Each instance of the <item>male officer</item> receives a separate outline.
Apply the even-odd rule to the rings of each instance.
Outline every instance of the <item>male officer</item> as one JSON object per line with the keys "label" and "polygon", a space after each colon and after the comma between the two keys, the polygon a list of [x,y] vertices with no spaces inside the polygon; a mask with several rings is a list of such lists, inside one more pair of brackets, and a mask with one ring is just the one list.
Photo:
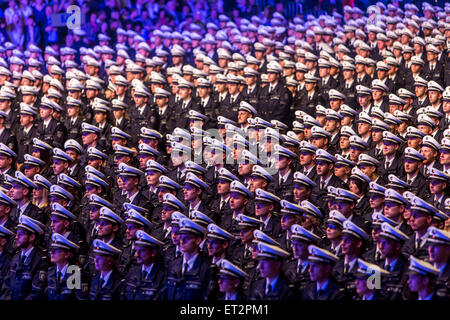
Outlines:
{"label": "male officer", "polygon": [[332,275],[332,271],[333,267],[338,260],[338,257],[326,250],[313,245],[308,246],[309,255],[308,259],[309,265],[309,271],[311,282],[304,290],[301,297],[302,300],[342,300],[345,296],[345,292],[341,285],[335,279]]}
{"label": "male officer", "polygon": [[289,281],[282,272],[282,261],[290,254],[277,246],[268,244],[263,242],[258,242],[257,246],[258,250],[257,258],[259,261],[258,268],[263,279],[255,281],[251,286],[249,300],[277,300],[288,301],[293,300],[295,296],[293,290],[289,285]]}
{"label": "male officer", "polygon": [[128,209],[124,214],[128,217],[125,221],[126,229],[125,233],[127,241],[127,245],[124,246],[120,259],[119,269],[122,274],[126,275],[131,267],[133,267],[137,264],[135,255],[136,251],[136,241],[137,237],[136,235],[139,230],[145,231],[150,229],[151,225],[151,222],[135,209]]}
{"label": "male officer", "polygon": [[189,219],[181,219],[179,223],[180,227],[179,233],[180,241],[180,248],[183,253],[183,257],[177,258],[169,265],[167,279],[167,290],[165,298],[169,300],[208,300],[214,296],[215,292],[215,277],[208,261],[202,255],[199,248],[200,244],[203,240],[206,230],[201,226]]}
{"label": "male officer", "polygon": [[436,295],[434,285],[435,280],[438,275],[440,270],[436,268],[428,262],[417,258],[411,255],[410,260],[409,270],[410,272],[408,282],[408,286],[412,292],[416,292],[418,297],[417,300],[439,300],[440,298]]}
{"label": "male officer", "polygon": [[292,119],[290,119],[290,106],[292,102],[292,96],[290,92],[279,80],[282,70],[281,66],[276,61],[271,61],[267,66],[267,71],[269,78],[269,85],[265,87],[261,90],[258,111],[259,116],[268,121],[273,119],[281,121],[283,123],[290,123]]}
{"label": "male officer", "polygon": [[7,276],[4,280],[2,292],[3,291],[2,299],[7,300],[30,300],[38,297],[44,288],[39,281],[44,281],[46,277],[47,263],[45,256],[38,248],[38,238],[43,235],[45,226],[39,222],[23,214],[19,219],[18,229],[15,238],[18,251],[13,258],[11,262],[11,267]]}
{"label": "male officer", "polygon": [[318,236],[297,224],[293,224],[290,228],[291,238],[291,243],[293,255],[293,259],[285,264],[286,273],[285,274],[294,285],[294,289],[299,291],[300,293],[304,291],[307,285],[310,283],[308,258],[309,254],[308,248],[310,244],[317,245],[321,239]]}
{"label": "male officer", "polygon": [[14,239],[15,233],[8,229],[0,225],[0,285],[2,289],[4,280],[9,272],[13,255],[8,251],[8,244],[13,237]]}
{"label": "male officer", "polygon": [[241,269],[227,260],[223,259],[220,264],[220,269],[218,273],[218,281],[219,291],[225,294],[220,300],[246,300],[246,297],[242,289],[242,284],[248,276],[246,272]]}
{"label": "male officer", "polygon": [[164,267],[158,259],[159,250],[163,244],[162,242],[151,236],[142,230],[138,230],[136,233],[136,240],[134,244],[136,252],[137,265],[133,266],[127,273],[125,285],[125,300],[159,300],[161,297],[161,291],[165,288],[166,278],[166,273]]}
{"label": "male officer", "polygon": [[271,193],[259,188],[255,190],[255,215],[257,219],[263,221],[261,228],[262,231],[271,237],[278,238],[281,232],[281,224],[279,216],[274,212],[275,208],[279,206],[280,198]]}
{"label": "male officer", "polygon": [[344,228],[342,232],[342,242],[341,242],[343,257],[335,264],[333,271],[336,278],[345,287],[348,294],[355,295],[355,273],[358,267],[357,261],[364,251],[365,245],[369,238],[368,234],[354,223],[348,220],[343,223]]}
{"label": "male officer", "polygon": [[408,266],[408,260],[401,252],[402,247],[406,240],[408,240],[408,236],[395,227],[386,222],[381,224],[381,231],[379,235],[377,245],[381,254],[382,259],[377,264],[382,268],[390,273],[388,277],[382,279],[382,293],[387,300],[397,300],[401,299],[403,289],[406,285],[407,277],[406,270]]}
{"label": "male officer", "polygon": [[38,138],[54,147],[64,148],[63,147],[66,137],[66,129],[64,125],[53,117],[53,111],[60,106],[55,106],[55,103],[44,97],[41,101],[40,107],[40,111],[41,121],[38,126],[36,134]]}
{"label": "male officer", "polygon": [[433,265],[439,272],[435,283],[436,295],[441,298],[445,298],[448,299],[450,294],[449,292],[450,288],[449,284],[450,280],[450,235],[448,231],[438,229],[434,227],[430,227],[428,230],[428,239],[429,245],[428,250],[429,256],[429,260]]}
{"label": "male officer", "polygon": [[17,204],[16,210],[11,215],[12,219],[18,222],[18,218],[22,215],[26,215],[32,218],[40,221],[45,224],[48,218],[44,216],[43,212],[40,211],[35,205],[31,203],[33,190],[36,186],[33,181],[28,178],[20,171],[16,171],[14,180],[12,184],[11,193],[11,197]]}
{"label": "male officer", "polygon": [[408,222],[414,232],[406,242],[403,248],[403,253],[406,255],[412,255],[422,260],[428,258],[428,229],[431,225],[434,216],[438,210],[433,206],[416,196],[410,200],[411,205],[410,210],[411,217]]}
{"label": "male officer", "polygon": [[[383,269],[376,265],[367,262],[361,259],[358,259],[358,268],[355,274],[356,278],[355,282],[357,297],[354,297],[354,300],[383,300],[384,297],[381,295],[380,288],[375,287],[371,277],[378,277],[382,279],[388,276],[389,272]],[[371,280],[371,282],[368,281]]]}

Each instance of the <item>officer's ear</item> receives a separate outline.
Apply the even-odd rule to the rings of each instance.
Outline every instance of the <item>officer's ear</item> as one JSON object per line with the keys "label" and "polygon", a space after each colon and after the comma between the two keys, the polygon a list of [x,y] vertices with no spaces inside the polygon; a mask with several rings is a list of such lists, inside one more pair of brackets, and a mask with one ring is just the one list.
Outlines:
{"label": "officer's ear", "polygon": [[3,237],[0,237],[0,247],[5,247],[7,243],[7,239]]}
{"label": "officer's ear", "polygon": [[68,228],[70,224],[70,221],[68,220],[64,220],[64,224],[65,228]]}
{"label": "officer's ear", "polygon": [[66,171],[69,167],[69,163],[68,162],[64,162],[64,168]]}
{"label": "officer's ear", "polygon": [[244,198],[244,202],[243,200],[244,206],[246,206],[248,204],[249,200],[248,198]]}
{"label": "officer's ear", "polygon": [[196,246],[200,246],[200,245],[203,240],[204,239],[200,236],[196,236],[198,237],[195,237],[195,240]]}
{"label": "officer's ear", "polygon": [[361,249],[361,248],[363,244],[364,243],[360,240],[357,240],[356,245],[357,248],[360,249]]}
{"label": "officer's ear", "polygon": [[7,163],[10,165],[12,165],[13,159],[10,157],[7,158]]}
{"label": "officer's ear", "polygon": [[264,179],[262,186],[263,190],[264,189],[268,186],[268,182],[265,180]]}
{"label": "officer's ear", "polygon": [[60,203],[65,209],[67,207],[68,203],[68,201],[66,200],[61,200],[61,203]]}
{"label": "officer's ear", "polygon": [[427,219],[426,217],[427,221],[427,224],[430,225],[431,225],[432,221],[432,219],[433,219],[431,215],[427,215]]}
{"label": "officer's ear", "polygon": [[229,246],[229,242],[227,241],[225,241],[222,243],[222,247],[225,249],[227,249]]}
{"label": "officer's ear", "polygon": [[34,233],[30,233],[29,238],[29,242],[30,242],[34,243],[36,239],[36,237]]}
{"label": "officer's ear", "polygon": [[112,228],[113,232],[117,232],[119,229],[119,225],[115,224],[114,224]]}

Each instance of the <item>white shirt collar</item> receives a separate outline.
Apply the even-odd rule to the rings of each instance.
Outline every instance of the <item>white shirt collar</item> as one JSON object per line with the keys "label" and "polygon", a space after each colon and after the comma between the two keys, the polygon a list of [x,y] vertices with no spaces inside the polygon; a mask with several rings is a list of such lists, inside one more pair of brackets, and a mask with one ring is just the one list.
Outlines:
{"label": "white shirt collar", "polygon": [[198,253],[191,258],[192,259],[186,260],[185,256],[183,256],[183,259],[182,270],[184,270],[184,266],[187,262],[188,266],[188,271],[192,269],[195,261],[198,255]]}
{"label": "white shirt collar", "polygon": [[104,283],[102,287],[104,287],[108,281],[112,273],[112,270],[108,272],[103,278],[100,276],[101,279],[105,280],[104,281]]}
{"label": "white shirt collar", "polygon": [[68,263],[60,270],[56,269],[58,270],[56,271],[61,273],[61,275],[62,279],[65,275],[69,265]]}

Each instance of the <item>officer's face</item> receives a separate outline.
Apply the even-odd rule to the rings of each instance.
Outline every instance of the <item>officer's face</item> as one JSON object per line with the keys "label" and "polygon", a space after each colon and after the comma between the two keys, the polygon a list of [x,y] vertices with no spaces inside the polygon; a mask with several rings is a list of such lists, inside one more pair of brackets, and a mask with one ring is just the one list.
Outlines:
{"label": "officer's face", "polygon": [[295,200],[298,201],[308,199],[309,196],[311,192],[312,191],[305,186],[301,184],[294,184],[294,187],[293,192]]}
{"label": "officer's face", "polygon": [[107,237],[111,236],[114,231],[117,230],[117,227],[115,226],[110,222],[102,220],[100,220],[98,226],[98,235],[101,237]]}
{"label": "officer's face", "polygon": [[325,140],[327,140],[323,137],[317,136],[312,136],[311,139],[311,144],[318,148],[323,148],[325,145]]}
{"label": "officer's face", "polygon": [[51,220],[51,224],[50,224],[52,231],[52,233],[56,233],[63,234],[67,231],[67,228],[69,224],[69,221],[66,220],[55,216],[52,216],[50,220]]}
{"label": "officer's face", "polygon": [[123,184],[122,187],[123,190],[129,192],[135,190],[135,189],[138,184],[138,178],[132,177],[122,177]]}
{"label": "officer's face", "polygon": [[384,196],[376,194],[371,194],[369,198],[369,203],[371,208],[373,209],[377,208],[382,208],[384,203]]}
{"label": "officer's face", "polygon": [[15,237],[17,248],[24,249],[26,249],[31,243],[33,241],[34,235],[32,235],[26,231],[22,229],[18,229]]}
{"label": "officer's face", "polygon": [[437,102],[441,100],[442,94],[438,91],[428,90],[428,96],[431,104],[439,103]]}
{"label": "officer's face", "polygon": [[127,240],[136,240],[136,232],[139,230],[143,230],[144,228],[133,223],[127,223],[126,226],[126,236]]}
{"label": "officer's face", "polygon": [[426,214],[420,211],[412,210],[411,211],[411,216],[409,220],[409,223],[413,231],[419,231],[426,230],[429,226],[431,224],[432,218]]}
{"label": "officer's face", "polygon": [[102,112],[95,112],[94,114],[94,118],[96,123],[102,123],[106,120],[107,116],[107,114]]}
{"label": "officer's face", "polygon": [[295,223],[296,223],[296,219],[293,215],[287,214],[285,214],[281,216],[281,227],[283,231],[289,230],[291,226]]}
{"label": "officer's face", "polygon": [[408,173],[412,173],[416,172],[419,168],[421,164],[420,162],[410,159],[405,159],[404,168],[405,172]]}
{"label": "officer's face", "polygon": [[309,265],[309,272],[311,281],[323,281],[327,279],[330,271],[331,270],[331,266],[327,264],[318,262],[310,262]]}
{"label": "officer's face", "polygon": [[394,154],[398,149],[398,144],[393,143],[388,141],[383,141],[383,145],[382,152],[385,156]]}
{"label": "officer's face", "polygon": [[264,188],[264,185],[267,184],[265,180],[264,179],[257,176],[252,176],[250,182],[250,190],[251,192],[255,192],[256,189],[260,188]]}
{"label": "officer's face", "polygon": [[383,131],[377,129],[373,129],[371,133],[372,138],[374,142],[378,142],[382,140],[383,136]]}
{"label": "officer's face", "polygon": [[350,179],[349,184],[349,190],[354,193],[359,195],[361,191],[358,187],[353,179]]}
{"label": "officer's face", "polygon": [[350,142],[349,137],[345,136],[341,136],[339,141],[340,149],[343,150],[347,150],[350,146]]}
{"label": "officer's face", "polygon": [[256,229],[252,228],[241,228],[240,231],[240,237],[242,242],[248,244],[250,244],[254,238],[253,231]]}
{"label": "officer's face", "polygon": [[253,164],[239,164],[239,167],[238,172],[240,176],[247,176],[252,172]]}
{"label": "officer's face", "polygon": [[268,79],[270,83],[274,83],[278,80],[279,76],[277,73],[269,72],[266,74],[268,75]]}
{"label": "officer's face", "polygon": [[305,260],[308,258],[309,252],[308,254],[308,249],[309,243],[302,241],[293,240],[292,242],[292,246],[293,254],[295,259],[300,259]]}
{"label": "officer's face", "polygon": [[258,217],[264,217],[266,216],[273,211],[273,204],[268,202],[260,201],[256,201],[255,204],[255,215]]}
{"label": "officer's face", "polygon": [[94,259],[95,269],[98,271],[109,271],[112,269],[113,265],[113,258],[110,256],[106,256],[96,255]]}
{"label": "officer's face", "polygon": [[100,214],[100,208],[97,206],[90,206],[89,217],[90,221],[98,221]]}
{"label": "officer's face", "polygon": [[434,244],[430,244],[428,247],[428,251],[430,262],[435,263],[445,263],[449,260],[450,256],[450,246],[446,245]]}
{"label": "officer's face", "polygon": [[361,122],[359,122],[358,125],[358,134],[361,136],[367,134],[371,128],[371,125],[367,123]]}
{"label": "officer's face", "polygon": [[66,263],[69,259],[70,253],[69,255],[69,251],[62,249],[56,248],[52,248],[49,250],[50,254],[50,261],[55,264],[62,264]]}
{"label": "officer's face", "polygon": [[180,234],[180,250],[184,253],[194,253],[198,248],[202,240],[200,237],[197,237],[191,234]]}
{"label": "officer's face", "polygon": [[341,238],[342,230],[334,224],[331,224],[331,223],[327,225],[326,232],[327,239],[332,240]]}
{"label": "officer's face", "polygon": [[400,249],[401,247],[400,243],[390,239],[383,237],[379,237],[377,243],[378,249],[379,249],[381,253],[383,258],[389,257],[387,258],[395,257],[397,253]]}
{"label": "officer's face", "polygon": [[420,151],[421,153],[425,158],[424,164],[429,164],[435,160],[437,156],[437,151],[427,146],[422,146],[421,150]]}
{"label": "officer's face", "polygon": [[53,171],[55,175],[59,175],[60,173],[64,173],[68,167],[68,163],[64,161],[58,159],[54,159],[53,162],[53,166],[52,164]]}
{"label": "officer's face", "polygon": [[232,192],[230,195],[230,208],[233,210],[237,210],[242,208],[245,207],[248,201],[248,199],[242,195]]}
{"label": "officer's face", "polygon": [[416,274],[410,274],[407,282],[409,287],[412,292],[418,292],[422,290],[423,290],[424,287],[426,287],[426,277]]}
{"label": "officer's face", "polygon": [[216,239],[207,239],[206,243],[207,245],[208,255],[211,257],[215,256],[218,257],[222,256],[222,255],[226,250],[227,246],[228,248],[228,244],[227,242]]}
{"label": "officer's face", "polygon": [[384,213],[386,216],[387,217],[395,221],[397,221],[402,214],[403,210],[404,210],[404,206],[401,206],[397,203],[389,201],[386,201],[384,205]]}
{"label": "officer's face", "polygon": [[447,186],[447,183],[441,180],[435,179],[431,179],[429,183],[429,185],[430,193],[434,195],[435,194],[443,194]]}
{"label": "officer's face", "polygon": [[257,78],[253,76],[245,76],[245,79],[247,86],[253,86],[256,82],[256,80]]}
{"label": "officer's face", "polygon": [[358,95],[358,102],[360,105],[361,106],[365,106],[369,105],[370,101],[370,97],[372,96],[368,95]]}
{"label": "officer's face", "polygon": [[167,205],[163,205],[161,213],[161,220],[165,222],[170,222],[171,220],[171,216],[175,209]]}
{"label": "officer's face", "polygon": [[239,279],[231,277],[223,276],[219,276],[218,283],[220,292],[233,294],[237,289],[239,287],[240,281]]}
{"label": "officer's face", "polygon": [[84,132],[83,134],[82,132],[82,141],[84,145],[88,145],[92,143],[96,139],[97,135],[93,133]]}
{"label": "officer's face", "polygon": [[145,246],[136,246],[136,250],[135,255],[138,265],[142,263],[147,265],[152,263],[156,254],[156,250]]}
{"label": "officer's face", "polygon": [[367,278],[363,277],[358,277],[355,281],[356,290],[359,295],[362,296],[367,293],[372,292],[368,289],[367,284]]}
{"label": "officer's face", "polygon": [[443,105],[442,103],[443,108],[443,112],[446,113],[450,112],[450,101],[443,101]]}
{"label": "officer's face", "polygon": [[420,138],[414,138],[408,137],[407,141],[408,145],[408,147],[414,148],[414,149],[418,150],[422,142],[422,139]]}
{"label": "officer's face", "polygon": [[260,259],[259,262],[258,267],[263,278],[268,277],[275,277],[279,275],[279,271],[282,264],[278,261],[270,259]]}
{"label": "officer's face", "polygon": [[173,224],[171,231],[171,239],[173,244],[177,246],[179,245],[179,236],[178,232],[179,230],[178,226],[174,226]]}
{"label": "officer's face", "polygon": [[191,201],[195,200],[198,196],[200,192],[198,189],[189,184],[185,184],[183,192],[184,196],[184,200],[187,201]]}
{"label": "officer's face", "polygon": [[343,235],[341,241],[342,253],[346,255],[352,255],[358,253],[359,249],[362,245],[362,242],[351,236],[345,235]]}
{"label": "officer's face", "polygon": [[148,98],[146,96],[136,95],[134,96],[134,100],[135,102],[137,107],[141,107],[147,102]]}
{"label": "officer's face", "polygon": [[52,109],[44,107],[41,106],[39,110],[41,118],[46,119],[47,119],[51,116],[52,112]]}
{"label": "officer's face", "polygon": [[191,95],[191,89],[183,87],[181,88],[179,88],[179,92],[178,93],[181,99],[188,99]]}
{"label": "officer's face", "polygon": [[440,154],[440,161],[441,165],[446,165],[450,164],[450,152],[445,150],[442,150]]}
{"label": "officer's face", "polygon": [[316,167],[316,171],[319,176],[327,176],[332,168],[332,167],[333,166],[328,163],[323,161],[317,161]]}
{"label": "officer's face", "polygon": [[161,173],[154,171],[149,170],[148,172],[147,170],[146,178],[147,184],[151,186],[155,186],[157,185],[159,181],[159,177],[161,176]]}
{"label": "officer's face", "polygon": [[245,111],[238,111],[238,123],[241,124],[245,124],[247,123],[247,119],[251,117],[251,114]]}
{"label": "officer's face", "polygon": [[33,123],[33,117],[29,115],[27,115],[21,114],[20,117],[20,122],[21,126],[25,126],[25,127],[32,123]]}
{"label": "officer's face", "polygon": [[11,193],[11,198],[14,200],[21,200],[25,197],[27,190],[26,188],[19,184],[14,183],[12,184]]}
{"label": "officer's face", "polygon": [[217,188],[217,193],[220,195],[225,195],[229,193],[230,189],[230,183],[227,181],[219,178]]}
{"label": "officer's face", "polygon": [[300,152],[300,163],[302,166],[309,165],[315,158],[315,154],[313,154],[309,152]]}

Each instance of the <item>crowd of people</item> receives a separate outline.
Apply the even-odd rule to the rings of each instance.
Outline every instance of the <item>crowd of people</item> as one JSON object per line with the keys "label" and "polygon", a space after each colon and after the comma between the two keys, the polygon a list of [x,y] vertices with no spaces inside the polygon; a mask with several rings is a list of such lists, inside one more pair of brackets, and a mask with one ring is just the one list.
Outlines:
{"label": "crowd of people", "polygon": [[407,4],[402,8],[380,2],[364,11],[346,5],[343,14],[297,17],[290,21],[277,11],[267,22],[256,16],[241,19],[238,26],[231,17],[220,15],[217,23],[188,23],[182,33],[164,24],[146,39],[134,30],[118,27],[112,36],[94,29],[95,45],[86,47],[90,34],[88,26],[70,31],[73,41],[70,46],[39,46],[27,42],[24,52],[18,43],[6,42],[0,48],[0,300],[411,300],[449,300],[450,258],[450,79],[449,75],[450,7]]}

